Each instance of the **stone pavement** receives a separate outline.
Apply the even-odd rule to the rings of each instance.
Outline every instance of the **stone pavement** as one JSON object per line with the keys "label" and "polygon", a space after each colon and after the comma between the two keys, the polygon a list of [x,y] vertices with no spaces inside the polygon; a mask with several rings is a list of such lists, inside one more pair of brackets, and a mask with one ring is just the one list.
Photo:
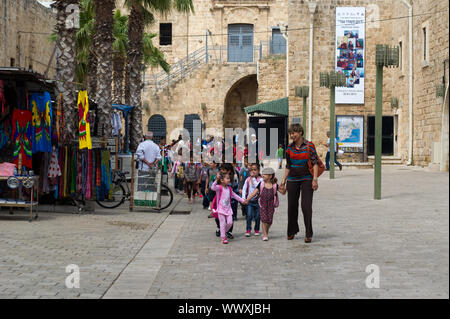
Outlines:
{"label": "stone pavement", "polygon": [[[38,222],[28,223],[25,217],[9,216],[4,211],[0,216],[0,298],[26,297],[43,298],[310,298],[449,298],[449,173],[428,172],[425,168],[383,167],[383,201],[373,201],[373,170],[347,170],[336,173],[336,180],[330,181],[326,172],[319,180],[320,190],[315,194],[313,219],[314,233],[313,243],[308,245],[303,242],[304,228],[301,217],[299,218],[301,233],[292,241],[286,241],[286,200],[282,196],[268,242],[263,242],[260,237],[244,237],[245,223],[240,213],[234,228],[235,239],[224,246],[215,235],[215,222],[207,217],[208,212],[202,209],[200,203],[195,204],[190,215],[171,215],[167,213],[130,213],[126,210],[100,211],[91,215],[41,214]],[[80,289],[67,289],[64,284],[66,276],[65,267],[69,264],[80,265]],[[366,288],[366,266],[376,264],[380,270],[380,289]],[[176,210],[191,209],[184,199]]]}

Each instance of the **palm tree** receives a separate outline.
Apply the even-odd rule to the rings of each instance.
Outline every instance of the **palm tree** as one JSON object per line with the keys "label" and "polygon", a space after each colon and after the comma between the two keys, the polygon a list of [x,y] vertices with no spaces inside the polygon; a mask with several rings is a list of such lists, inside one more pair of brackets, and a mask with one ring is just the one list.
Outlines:
{"label": "palm tree", "polygon": [[[92,86],[92,79],[95,79],[96,67],[93,67],[94,59],[95,55],[91,53],[92,39],[94,35],[94,23],[95,19],[94,2],[93,0],[80,0],[80,27],[76,33],[76,46],[77,54],[76,77],[76,82],[83,83],[85,87],[88,79],[90,80],[89,87],[89,93],[95,93],[95,86]],[[93,69],[95,73],[92,72]]]}
{"label": "palm tree", "polygon": [[129,43],[127,55],[128,56],[129,90],[130,104],[135,106],[131,114],[131,122],[130,143],[130,149],[135,151],[143,135],[142,128],[142,104],[141,99],[142,79],[141,79],[143,68],[143,47],[144,21],[154,21],[153,14],[157,12],[162,14],[170,12],[174,7],[177,11],[189,13],[193,11],[193,4],[192,0],[125,0],[126,5],[130,8],[129,23]]}
{"label": "palm tree", "polygon": [[113,35],[113,28],[114,24],[113,11],[115,7],[115,0],[95,0],[95,28],[94,43],[96,44],[95,49],[95,53],[98,57],[102,57],[98,61],[96,78],[97,80],[97,92],[96,97],[99,128],[98,136],[111,136],[112,129],[110,117],[112,106],[112,70],[113,44],[114,40]]}
{"label": "palm tree", "polygon": [[115,11],[114,20],[114,26],[113,33],[114,37],[113,50],[113,81],[114,85],[113,92],[113,102],[117,104],[122,104],[124,91],[123,90],[124,72],[125,68],[127,47],[128,37],[128,16],[122,15],[119,9]]}
{"label": "palm tree", "polygon": [[57,49],[57,68],[56,75],[58,92],[62,93],[62,102],[65,122],[63,136],[63,140],[70,141],[75,138],[77,130],[76,122],[78,124],[77,114],[74,110],[76,109],[75,86],[74,83],[76,54],[75,37],[76,32],[75,25],[66,24],[72,20],[70,9],[68,13],[66,10],[69,5],[78,5],[78,0],[56,0],[53,6],[57,9],[56,22],[56,30],[57,37],[56,41]]}

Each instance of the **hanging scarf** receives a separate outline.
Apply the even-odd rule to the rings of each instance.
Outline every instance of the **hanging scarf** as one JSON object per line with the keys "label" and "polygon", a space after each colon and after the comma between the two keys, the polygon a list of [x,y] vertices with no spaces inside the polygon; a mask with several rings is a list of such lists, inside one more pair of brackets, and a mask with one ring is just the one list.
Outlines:
{"label": "hanging scarf", "polygon": [[79,114],[79,122],[78,126],[79,130],[79,148],[80,150],[85,148],[92,149],[92,145],[90,128],[89,117],[88,119],[89,106],[87,94],[87,91],[79,91],[78,98],[78,102],[77,102]]}

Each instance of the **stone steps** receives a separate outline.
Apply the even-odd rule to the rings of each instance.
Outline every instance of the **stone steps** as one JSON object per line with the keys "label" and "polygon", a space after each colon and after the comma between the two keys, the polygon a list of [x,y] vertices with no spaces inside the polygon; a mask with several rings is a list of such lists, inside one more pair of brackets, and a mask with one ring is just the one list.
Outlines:
{"label": "stone steps", "polygon": [[[382,165],[402,165],[404,164],[401,157],[389,156],[382,156]],[[368,156],[368,158],[369,162],[374,163],[375,161],[375,156]]]}

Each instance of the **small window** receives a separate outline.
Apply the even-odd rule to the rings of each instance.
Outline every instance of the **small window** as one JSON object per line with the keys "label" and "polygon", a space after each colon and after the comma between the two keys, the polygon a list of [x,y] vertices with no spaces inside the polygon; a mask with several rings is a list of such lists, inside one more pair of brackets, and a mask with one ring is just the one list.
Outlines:
{"label": "small window", "polygon": [[424,61],[427,61],[428,60],[427,51],[427,29],[425,26],[423,29],[423,47]]}
{"label": "small window", "polygon": [[15,65],[15,59],[14,58],[10,58],[10,67],[14,67]]}
{"label": "small window", "polygon": [[399,63],[400,69],[402,72],[403,68],[403,44],[401,40],[399,43]]}
{"label": "small window", "polygon": [[172,45],[172,23],[160,23],[160,45]]}

